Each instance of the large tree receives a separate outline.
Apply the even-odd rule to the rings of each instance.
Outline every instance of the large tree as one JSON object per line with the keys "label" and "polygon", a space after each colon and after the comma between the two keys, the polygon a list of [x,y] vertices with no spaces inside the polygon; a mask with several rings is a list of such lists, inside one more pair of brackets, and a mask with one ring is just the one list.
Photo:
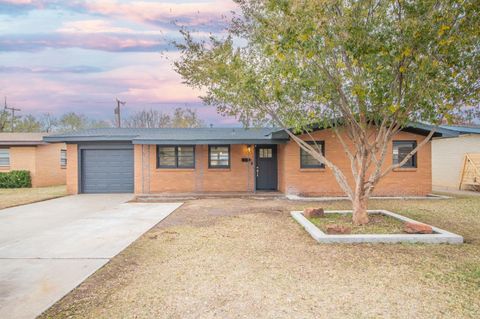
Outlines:
{"label": "large tree", "polygon": [[204,122],[198,117],[196,110],[188,108],[175,108],[173,115],[171,119],[171,127],[188,128],[193,128],[200,127],[204,126]]}
{"label": "large tree", "polygon": [[70,112],[61,116],[58,121],[55,121],[57,127],[55,131],[64,132],[68,132],[80,130],[84,129],[99,128],[103,128],[112,127],[111,123],[104,120],[100,120],[92,119],[88,117],[83,114],[78,114],[74,112]]}
{"label": "large tree", "polygon": [[42,130],[42,123],[38,120],[36,119],[34,115],[29,114],[19,118],[15,125],[14,130],[16,132],[41,132]]}
{"label": "large tree", "polygon": [[[358,224],[368,223],[367,204],[368,199],[382,178],[405,163],[432,138],[434,130],[409,154],[396,164],[386,163],[386,154],[393,137],[409,123],[415,121],[437,124],[445,119],[462,118],[469,112],[478,110],[479,94],[479,46],[478,28],[480,24],[478,1],[432,0],[381,0],[375,1],[326,0],[238,0],[240,13],[232,19],[225,38],[212,38],[208,41],[197,41],[183,28],[184,42],[177,44],[182,56],[174,65],[188,85],[202,88],[205,93],[202,97],[207,104],[215,106],[222,114],[235,115],[247,125],[258,122],[271,121],[283,128],[300,147],[329,168],[353,205],[353,223]],[[316,147],[299,138],[298,133],[308,134],[317,127],[331,128],[335,133],[351,163],[351,169],[343,171]]]}
{"label": "large tree", "polygon": [[42,127],[42,131],[48,133],[50,133],[54,131],[58,124],[58,119],[52,114],[48,112],[41,115],[40,122]]}
{"label": "large tree", "polygon": [[1,109],[3,110],[0,110],[0,132],[4,132],[8,130],[9,126],[8,124],[9,122],[9,114],[5,109]]}
{"label": "large tree", "polygon": [[124,126],[128,128],[158,128],[167,127],[171,121],[171,119],[169,115],[153,109],[148,110],[144,110],[138,111],[128,117],[124,121]]}

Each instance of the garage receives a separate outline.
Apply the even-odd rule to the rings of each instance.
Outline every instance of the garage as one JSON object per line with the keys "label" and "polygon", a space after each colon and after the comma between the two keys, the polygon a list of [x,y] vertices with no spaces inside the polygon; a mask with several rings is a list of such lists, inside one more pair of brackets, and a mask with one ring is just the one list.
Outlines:
{"label": "garage", "polygon": [[84,147],[80,148],[81,175],[80,188],[82,193],[133,193],[134,189],[134,158],[132,145],[127,145],[123,146],[117,146],[117,148],[102,149],[89,147]]}

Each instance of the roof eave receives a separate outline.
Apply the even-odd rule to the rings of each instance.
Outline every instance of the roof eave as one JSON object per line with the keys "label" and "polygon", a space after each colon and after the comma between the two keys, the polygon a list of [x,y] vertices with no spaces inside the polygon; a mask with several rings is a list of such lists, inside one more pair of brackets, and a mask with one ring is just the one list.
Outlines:
{"label": "roof eave", "polygon": [[288,142],[288,140],[282,139],[212,139],[190,140],[166,139],[157,139],[154,138],[150,139],[133,139],[132,142],[133,144],[146,145],[222,145],[227,144],[231,145],[248,144],[257,144],[261,145],[276,144],[284,144]]}
{"label": "roof eave", "polygon": [[136,136],[52,136],[50,137],[44,137],[44,141],[48,143],[63,142],[67,143],[84,142],[112,142],[110,141],[119,142],[131,142]]}
{"label": "roof eave", "polygon": [[48,144],[43,141],[0,141],[0,145],[5,146],[35,146]]}
{"label": "roof eave", "polygon": [[[419,123],[415,123],[413,122],[408,125],[402,129],[402,131],[409,132],[416,134],[427,136],[430,132],[435,126],[427,124]],[[459,135],[459,133],[455,131],[437,126],[433,137],[455,137]],[[320,128],[316,127],[318,128],[313,128],[313,131],[317,131],[331,128],[329,127],[324,127]],[[272,132],[272,136],[275,136],[275,134],[280,134],[283,129],[276,131]]]}

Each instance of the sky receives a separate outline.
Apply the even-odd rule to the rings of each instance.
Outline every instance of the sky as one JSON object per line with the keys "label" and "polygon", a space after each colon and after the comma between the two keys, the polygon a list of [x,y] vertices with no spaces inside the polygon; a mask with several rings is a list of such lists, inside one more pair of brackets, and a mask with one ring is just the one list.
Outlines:
{"label": "sky", "polygon": [[127,102],[122,112],[124,116],[139,110],[152,108],[166,113],[175,107],[193,107],[204,122],[218,126],[239,126],[238,122],[233,118],[222,117],[217,114],[215,108],[203,105],[198,97],[201,93],[183,84],[179,75],[174,72],[172,62],[180,56],[171,44],[172,40],[180,40],[179,28],[184,26],[193,31],[200,37],[210,34],[220,35],[224,29],[226,18],[235,7],[232,0],[171,0],[167,1],[135,0],[0,0],[0,96],[7,96],[9,105],[22,109],[21,114],[39,115],[47,112],[57,115],[72,111],[82,113],[92,118],[112,120],[116,97]]}

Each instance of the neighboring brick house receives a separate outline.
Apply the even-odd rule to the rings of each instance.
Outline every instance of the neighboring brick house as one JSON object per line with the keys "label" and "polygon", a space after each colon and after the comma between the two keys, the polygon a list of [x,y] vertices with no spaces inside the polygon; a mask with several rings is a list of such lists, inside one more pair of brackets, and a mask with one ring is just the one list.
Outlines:
{"label": "neighboring brick house", "polygon": [[[277,191],[290,194],[329,196],[339,196],[344,195],[337,184],[331,171],[302,151],[296,143],[290,140],[285,132],[270,128],[254,129],[230,128],[199,128],[195,129],[95,129],[60,135],[45,137],[46,142],[67,142],[68,163],[67,168],[67,188],[70,193],[98,193],[131,192],[138,194],[207,192],[234,192]],[[376,189],[375,195],[427,195],[432,191],[431,146],[429,141],[403,168],[393,171],[384,178]],[[422,125],[406,128],[396,136],[389,148],[385,166],[391,164],[422,141],[429,132],[429,126]],[[331,129],[313,131],[313,139],[323,146],[326,157],[346,172],[350,172],[350,163]],[[306,140],[311,139],[307,136],[301,136]]]}
{"label": "neighboring brick house", "polygon": [[52,144],[44,142],[43,138],[48,134],[44,133],[0,133],[0,172],[7,172],[13,170],[26,170],[30,171],[32,182],[32,187],[39,187],[59,185],[64,185],[66,182],[66,143],[54,143]]}

